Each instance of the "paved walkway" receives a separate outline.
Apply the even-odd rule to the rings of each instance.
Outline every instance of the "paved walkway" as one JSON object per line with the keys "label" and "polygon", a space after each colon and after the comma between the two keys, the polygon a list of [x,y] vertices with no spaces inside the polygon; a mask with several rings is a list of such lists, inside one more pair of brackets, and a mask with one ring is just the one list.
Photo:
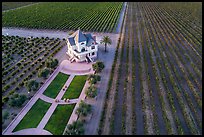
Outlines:
{"label": "paved walkway", "polygon": [[[42,129],[43,129],[52,115],[58,104],[59,103],[53,102],[52,103],[52,104],[42,119],[37,128]],[[66,88],[65,90],[63,90],[65,86],[65,85],[69,87],[70,84],[74,77],[74,75],[71,75],[66,82],[60,91],[56,98],[57,99],[61,99],[64,94],[66,92]]]}
{"label": "paved walkway", "polygon": [[10,134],[13,135],[51,135],[53,134],[48,131],[43,129],[33,128],[27,128],[29,129],[24,129]]}
{"label": "paved walkway", "polygon": [[122,28],[121,29],[122,25],[122,24],[124,16],[127,3],[128,2],[124,2],[120,15],[119,21],[116,29],[116,33],[120,33]]}
{"label": "paved walkway", "polygon": [[[57,99],[59,99],[59,102],[55,102],[55,99],[53,99],[44,95],[43,94],[43,93],[52,81],[57,75],[60,72],[62,72],[62,68],[69,65],[70,62],[66,61],[63,61],[60,65],[52,74],[46,81],[42,87],[41,87],[31,99],[20,112],[8,126],[3,132],[2,134],[8,135],[15,134],[24,135],[33,134],[48,134],[48,131],[44,130],[42,130],[45,126],[51,116],[58,104],[65,105],[63,104],[68,104],[79,103],[79,101],[85,98],[85,88],[87,88],[87,81],[86,83],[79,98],[80,99],[72,99],[68,102],[64,102],[62,99],[63,95],[67,91],[62,89],[66,87],[65,86],[68,88],[75,75],[71,72],[68,71],[70,70],[63,70],[63,72],[70,75],[69,79],[68,79],[59,93],[56,98]],[[39,98],[45,101],[45,102],[52,103],[52,104],[48,110],[39,124],[37,128],[32,128],[19,131],[15,132],[12,132],[31,108]],[[73,112],[70,118],[72,122],[73,121],[76,120],[75,112],[73,115]],[[83,75],[88,74],[93,74],[93,71],[88,72],[90,73],[86,73]],[[76,63],[73,67],[77,67],[77,65]],[[74,110],[75,110],[78,105],[77,104]],[[81,66],[83,66],[83,64],[79,65]],[[89,68],[91,66],[89,63]],[[88,66],[88,65],[85,64],[85,66]],[[79,68],[81,67],[78,66],[78,67]],[[82,75],[82,73],[79,74]]]}
{"label": "paved walkway", "polygon": [[[94,63],[88,63],[88,64],[86,63],[75,63],[77,62],[70,63],[70,61],[68,60],[64,60],[63,62],[62,60],[61,66],[62,66],[60,70],[62,72],[66,74],[82,75],[86,75],[92,73],[90,74],[94,73],[93,69],[92,68],[92,64]],[[80,68],[79,65],[79,64],[80,64]]]}

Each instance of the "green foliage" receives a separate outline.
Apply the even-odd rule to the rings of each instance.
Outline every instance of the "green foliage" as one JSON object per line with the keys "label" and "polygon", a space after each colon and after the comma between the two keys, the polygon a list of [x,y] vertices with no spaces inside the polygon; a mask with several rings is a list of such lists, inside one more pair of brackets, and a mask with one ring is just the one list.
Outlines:
{"label": "green foliage", "polygon": [[43,68],[45,69],[41,69],[39,72],[38,76],[40,77],[47,78],[50,72],[51,71],[47,68]]}
{"label": "green foliage", "polygon": [[88,88],[85,92],[86,96],[93,98],[97,96],[97,90],[95,86],[93,85],[92,85],[89,87]]}
{"label": "green foliage", "polygon": [[19,94],[14,94],[13,96],[14,98],[18,98],[19,96]]}
{"label": "green foliage", "polygon": [[2,99],[2,103],[4,103],[8,102],[9,98],[8,96],[4,96]]}
{"label": "green foliage", "polygon": [[59,92],[62,88],[69,77],[70,76],[60,72],[54,79],[43,93],[45,95],[49,97],[54,98],[58,95]]}
{"label": "green foliage", "polygon": [[16,131],[28,128],[36,128],[43,117],[51,105],[50,103],[45,102],[40,99],[39,98],[36,102],[28,112],[23,118],[17,126],[15,127],[14,132],[16,132]]}
{"label": "green foliage", "polygon": [[84,131],[83,123],[80,121],[75,121],[71,124],[67,125],[67,127],[65,131],[65,135],[84,135],[85,129]]}
{"label": "green foliage", "polygon": [[92,64],[93,70],[96,72],[94,73],[98,73],[101,72],[104,68],[105,66],[103,62],[99,61],[98,61],[94,64]]}
{"label": "green foliage", "polygon": [[85,102],[81,100],[81,101],[78,108],[77,107],[76,113],[80,118],[81,114],[83,116],[87,116],[90,112],[91,114],[91,105],[90,104],[86,104]]}
{"label": "green foliage", "polygon": [[50,118],[44,129],[49,131],[54,135],[62,135],[63,132],[72,113],[75,106],[75,104],[72,104],[68,105],[58,105],[54,112]]}
{"label": "green foliage", "polygon": [[112,32],[117,24],[117,21],[119,17],[123,4],[122,2],[64,2],[42,2],[42,3],[31,5],[31,6],[2,13],[2,26],[6,27],[16,27],[42,29],[58,29],[75,30],[79,28],[84,31],[91,31],[108,32]]}
{"label": "green foliage", "polygon": [[9,105],[13,107],[21,107],[24,102],[25,102],[27,98],[26,95],[21,95],[17,97],[13,95],[9,100]]}
{"label": "green foliage", "polygon": [[101,79],[102,78],[98,75],[92,74],[88,76],[87,80],[89,80],[89,83],[92,84],[96,84],[98,80],[99,82]]}
{"label": "green foliage", "polygon": [[39,84],[36,80],[32,79],[26,82],[26,88],[30,91],[36,91],[38,89],[39,85]]}
{"label": "green foliage", "polygon": [[54,68],[58,65],[59,61],[56,59],[49,59],[48,61],[47,59],[46,66],[46,67],[50,68]]}
{"label": "green foliage", "polygon": [[103,37],[100,42],[100,43],[105,45],[105,53],[107,50],[106,51],[107,45],[111,45],[112,43],[112,41],[109,36],[103,36]]}
{"label": "green foliage", "polygon": [[62,98],[67,98],[72,99],[77,98],[79,97],[84,86],[87,78],[87,75],[77,75],[79,76],[75,76],[68,88],[66,92],[65,93]]}
{"label": "green foliage", "polygon": [[160,6],[162,8],[169,9],[174,13],[172,14],[176,14],[176,17],[181,19],[185,21],[189,21],[190,19],[190,21],[200,25],[202,25],[202,3],[200,2],[161,2],[157,3],[154,3]]}

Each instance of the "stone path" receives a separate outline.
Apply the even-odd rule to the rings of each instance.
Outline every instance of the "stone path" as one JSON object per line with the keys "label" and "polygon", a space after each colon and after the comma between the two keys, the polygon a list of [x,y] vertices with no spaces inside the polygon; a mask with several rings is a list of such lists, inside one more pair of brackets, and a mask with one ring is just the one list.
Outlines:
{"label": "stone path", "polygon": [[[63,96],[67,89],[63,90],[64,89],[66,85],[67,87],[68,88],[75,75],[71,71],[71,75],[70,72],[67,70],[63,70],[63,72],[70,75],[68,79],[61,90],[60,91],[56,98],[57,99],[59,99],[59,102],[55,102],[55,99],[53,99],[44,95],[43,94],[43,93],[52,81],[62,69],[63,68],[66,66],[68,66],[69,62],[65,61],[63,61],[60,65],[52,74],[46,81],[44,84],[36,93],[31,99],[20,112],[8,126],[3,132],[2,134],[13,135],[11,134],[22,135],[38,135],[42,134],[45,135],[50,135],[51,133],[43,129],[47,123],[52,114],[57,106],[59,104],[63,105],[64,104],[70,104],[77,103],[71,116],[68,123],[71,123],[77,119],[76,114],[74,113],[80,101],[85,99],[85,89],[87,88],[88,84],[88,82],[86,82],[81,94],[79,98],[75,99],[71,99],[69,102],[65,102],[62,99]],[[39,98],[46,102],[51,103],[53,103],[52,104],[48,110],[39,124],[37,128],[33,128],[25,129],[15,132],[12,132],[35,103]],[[84,74],[93,74],[93,71],[89,70],[91,71]],[[89,66],[85,64],[86,67],[90,67],[91,65],[90,63]],[[75,67],[77,67],[77,65],[75,63]],[[83,66],[83,64],[79,65],[81,66]],[[78,66],[78,67],[79,68],[81,67]],[[82,73],[79,74],[82,75]]]}

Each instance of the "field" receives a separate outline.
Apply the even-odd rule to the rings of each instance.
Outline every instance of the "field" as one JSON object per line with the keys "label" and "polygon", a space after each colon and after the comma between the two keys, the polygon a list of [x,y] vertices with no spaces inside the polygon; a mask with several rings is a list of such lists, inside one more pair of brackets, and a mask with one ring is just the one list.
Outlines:
{"label": "field", "polygon": [[[107,92],[99,92],[94,104],[93,116],[89,123],[85,123],[86,132],[95,133],[97,125],[100,116],[100,123],[97,131],[99,135],[191,135],[202,135],[202,2],[176,2],[172,3],[168,2],[128,2],[119,38],[115,55],[108,86]],[[29,37],[9,36],[2,35],[2,110],[8,113],[9,117],[2,122],[4,129],[14,117],[18,114],[20,110],[35,93],[34,91],[28,92],[26,86],[26,82],[31,79],[35,79],[39,84],[39,88],[43,85],[46,80],[37,76],[40,70],[46,66],[46,61],[54,56],[66,43],[65,39],[44,37],[40,38]],[[68,31],[71,30],[70,32],[79,28],[83,31],[102,32],[106,32],[115,33],[121,10],[124,4],[123,2],[53,2],[41,2],[30,6],[8,11],[2,13],[2,26],[41,30],[49,33],[47,29]],[[44,128],[55,135],[61,135],[74,108],[75,104],[71,105],[59,105],[56,109]],[[27,128],[36,127],[51,104],[38,100],[14,130],[15,131]],[[86,82],[87,76],[75,76],[62,98],[67,98],[71,99],[78,98]],[[55,98],[70,75],[59,73],[48,87],[43,94],[52,98]],[[10,103],[13,98],[18,98],[17,94],[22,95],[26,95],[27,99],[21,107],[11,107]],[[13,3],[3,5],[4,10],[22,6],[29,3],[20,3],[14,7]],[[110,61],[104,52],[100,51],[106,61]],[[102,113],[95,110],[100,110],[104,102]],[[57,67],[50,69],[50,75]],[[106,75],[108,70],[101,73]],[[100,37],[108,33],[103,33]],[[106,95],[103,102],[103,98],[106,93]],[[104,84],[98,87],[103,87]]]}
{"label": "field", "polygon": [[56,98],[56,97],[62,88],[64,84],[65,84],[69,77],[69,75],[64,74],[60,72],[50,84],[47,88],[43,93],[45,95],[52,98]]}
{"label": "field", "polygon": [[191,21],[192,24],[196,24],[197,25],[202,26],[202,3],[200,2],[190,2],[192,3],[184,2],[162,2],[158,3],[154,3],[157,5],[161,7],[162,8],[169,9],[170,13],[169,11],[170,15],[171,13],[175,14],[175,17],[179,19],[180,18],[182,18],[183,21]]}
{"label": "field", "polygon": [[76,75],[70,84],[67,90],[63,96],[62,99],[66,98],[71,99],[78,98],[81,93],[82,90],[85,84],[87,76],[86,75],[82,76],[78,75],[77,77]]}
{"label": "field", "polygon": [[84,31],[110,32],[114,32],[116,29],[117,23],[123,3],[121,2],[110,2],[112,3],[104,2],[99,3],[97,2],[69,2],[63,3],[65,2],[41,2],[41,3],[18,9],[14,11],[9,11],[2,14],[2,27],[18,27],[23,28],[46,29],[50,29],[71,30],[75,30],[79,28]]}
{"label": "field", "polygon": [[118,45],[114,62],[109,89],[107,92],[106,99],[103,112],[101,117],[101,121],[98,132],[100,134],[112,134],[116,135],[131,134],[157,134],[161,135],[172,134],[186,135],[193,134],[202,134],[202,26],[196,25],[197,24],[192,25],[192,20],[187,20],[180,18],[178,18],[176,12],[171,12],[176,8],[172,5],[165,9],[161,3],[128,3],[126,19],[123,25],[123,29],[120,41],[120,45]]}
{"label": "field", "polygon": [[2,2],[2,11],[13,9],[28,5],[35,3],[33,2]]}
{"label": "field", "polygon": [[47,38],[27,38],[15,36],[6,36],[2,35],[2,102],[3,110],[7,111],[11,114],[17,114],[20,108],[10,107],[8,103],[10,98],[15,94],[22,94],[26,95],[29,99],[36,93],[32,91],[32,92],[28,93],[26,86],[26,82],[31,79],[36,79],[39,83],[39,88],[45,81],[45,79],[37,77],[39,70],[45,67],[45,62],[46,62],[48,58],[53,57],[65,44],[65,40],[63,40],[51,38],[45,37]]}
{"label": "field", "polygon": [[43,101],[40,99],[36,101],[36,102],[29,111],[24,117],[21,121],[16,127],[14,130],[14,132],[24,129],[29,128],[36,128],[47,111],[51,105],[51,104],[48,103]]}
{"label": "field", "polygon": [[62,135],[63,132],[70,117],[75,106],[75,104],[70,104],[72,105],[58,105],[54,112],[50,118],[44,129],[49,131],[54,135]]}

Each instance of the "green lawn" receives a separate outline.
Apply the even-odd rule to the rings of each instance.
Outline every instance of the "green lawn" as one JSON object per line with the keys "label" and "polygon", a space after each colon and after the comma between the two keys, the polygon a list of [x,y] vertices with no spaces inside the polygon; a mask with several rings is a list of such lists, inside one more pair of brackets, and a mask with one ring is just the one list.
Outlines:
{"label": "green lawn", "polygon": [[87,77],[87,75],[80,76],[79,74],[79,76],[75,76],[68,88],[63,97],[62,98],[62,99],[67,98],[71,99],[78,98],[85,84]]}
{"label": "green lawn", "polygon": [[51,117],[46,125],[44,129],[49,131],[50,132],[54,135],[62,135],[67,123],[68,123],[68,121],[76,104],[72,104],[70,105],[58,105]]}
{"label": "green lawn", "polygon": [[44,92],[43,94],[47,96],[52,98],[56,98],[56,97],[60,91],[67,80],[68,80],[69,76],[69,75],[64,74],[60,72],[54,79],[47,88]]}
{"label": "green lawn", "polygon": [[28,128],[36,128],[47,111],[51,105],[50,103],[47,103],[43,101],[40,99],[39,98],[29,111],[24,117],[21,121],[16,127],[14,130],[14,132],[20,130]]}

